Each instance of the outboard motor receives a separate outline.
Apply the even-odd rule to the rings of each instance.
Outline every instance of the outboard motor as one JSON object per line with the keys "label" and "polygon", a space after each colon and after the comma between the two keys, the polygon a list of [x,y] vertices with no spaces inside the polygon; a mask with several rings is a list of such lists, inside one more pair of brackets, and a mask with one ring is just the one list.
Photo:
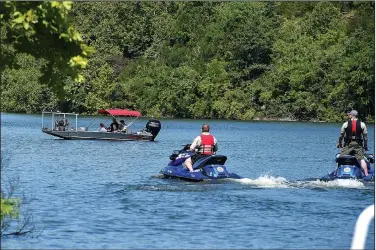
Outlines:
{"label": "outboard motor", "polygon": [[152,140],[154,140],[154,139],[158,134],[161,128],[161,122],[158,120],[152,119],[147,122],[146,127],[147,131],[149,131],[153,136]]}

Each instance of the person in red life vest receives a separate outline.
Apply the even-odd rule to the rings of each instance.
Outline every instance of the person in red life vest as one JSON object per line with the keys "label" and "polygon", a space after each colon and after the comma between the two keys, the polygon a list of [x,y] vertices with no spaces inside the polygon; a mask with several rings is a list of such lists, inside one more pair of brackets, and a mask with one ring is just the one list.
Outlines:
{"label": "person in red life vest", "polygon": [[193,171],[192,165],[198,160],[203,157],[210,155],[215,154],[218,149],[217,141],[215,137],[209,133],[210,129],[209,125],[207,124],[203,124],[202,127],[200,136],[197,136],[193,141],[190,147],[191,152],[192,151],[196,151],[196,155],[195,153],[192,157],[187,158],[184,163],[190,172],[194,172]]}
{"label": "person in red life vest", "polygon": [[[356,110],[352,110],[349,114],[348,112],[349,120],[342,125],[341,132],[339,138],[338,145],[337,143],[337,148],[341,148],[341,156],[346,155],[354,155],[360,162],[366,177],[368,175],[368,171],[366,161],[365,163],[364,151],[368,151],[368,144],[367,129],[365,124],[357,119],[358,113]],[[344,139],[344,146],[342,149],[342,139]]]}

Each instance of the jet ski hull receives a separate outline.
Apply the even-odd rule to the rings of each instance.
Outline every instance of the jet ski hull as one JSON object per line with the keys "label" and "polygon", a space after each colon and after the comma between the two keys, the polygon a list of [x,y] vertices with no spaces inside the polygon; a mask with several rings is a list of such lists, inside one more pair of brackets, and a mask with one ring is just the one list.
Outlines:
{"label": "jet ski hull", "polygon": [[234,173],[228,173],[228,172],[225,166],[215,165],[208,165],[200,169],[197,169],[191,172],[186,168],[182,165],[176,166],[167,166],[159,172],[164,175],[165,178],[181,179],[189,181],[195,181],[216,180],[229,178],[236,179],[240,179],[243,178]]}
{"label": "jet ski hull", "polygon": [[328,181],[339,179],[354,179],[364,181],[374,181],[375,177],[374,167],[370,164],[374,162],[373,155],[369,154],[365,160],[367,164],[368,170],[368,174],[369,175],[365,176],[360,163],[354,156],[349,155],[341,156],[337,153],[336,158],[337,165],[334,170],[321,178],[321,180]]}
{"label": "jet ski hull", "polygon": [[194,171],[190,172],[184,165],[185,160],[193,155],[193,152],[188,150],[189,146],[190,145],[186,145],[182,150],[175,150],[170,157],[171,160],[167,166],[160,171],[163,176],[167,178],[181,179],[189,181],[199,181],[212,180],[227,179],[229,178],[234,179],[238,179],[243,178],[235,173],[229,173],[226,166],[223,164],[227,161],[227,157],[222,155],[209,155],[201,158],[192,166]]}

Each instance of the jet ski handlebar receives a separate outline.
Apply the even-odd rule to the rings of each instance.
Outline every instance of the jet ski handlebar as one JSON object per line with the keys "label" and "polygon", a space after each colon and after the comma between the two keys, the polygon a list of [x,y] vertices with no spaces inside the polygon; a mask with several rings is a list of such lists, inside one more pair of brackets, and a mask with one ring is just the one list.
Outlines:
{"label": "jet ski handlebar", "polygon": [[172,154],[171,154],[169,158],[172,160],[175,160],[179,154],[183,153],[185,151],[189,151],[191,144],[184,144],[182,149],[178,150],[174,150]]}

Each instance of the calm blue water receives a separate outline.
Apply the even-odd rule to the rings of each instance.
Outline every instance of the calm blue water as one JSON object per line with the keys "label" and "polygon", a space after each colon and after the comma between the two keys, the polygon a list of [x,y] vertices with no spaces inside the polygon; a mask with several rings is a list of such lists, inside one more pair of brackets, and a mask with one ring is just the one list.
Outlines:
{"label": "calm blue water", "polygon": [[[153,248],[175,249],[350,249],[356,218],[368,206],[374,203],[375,192],[374,184],[365,184],[355,181],[342,181],[324,182],[307,179],[320,177],[333,170],[337,139],[341,124],[312,123],[215,121],[191,120],[162,120],[162,129],[155,142],[72,141],[56,139],[40,132],[41,116],[1,113],[1,153],[3,158],[2,181],[16,176],[20,178],[18,193],[33,199],[22,209],[32,213],[34,233],[27,236],[2,238],[1,248],[42,249],[102,249]],[[246,177],[239,181],[226,181],[214,184],[161,179],[158,172],[168,163],[171,152],[192,141],[199,133],[202,122],[208,122],[219,143],[219,153],[229,156],[226,165],[230,171]],[[371,225],[366,243],[367,249],[374,249],[375,233]],[[370,150],[374,152],[374,125],[368,125]],[[135,129],[141,129],[148,120],[141,120],[135,124]],[[93,119],[85,116],[80,124],[88,125]]]}

